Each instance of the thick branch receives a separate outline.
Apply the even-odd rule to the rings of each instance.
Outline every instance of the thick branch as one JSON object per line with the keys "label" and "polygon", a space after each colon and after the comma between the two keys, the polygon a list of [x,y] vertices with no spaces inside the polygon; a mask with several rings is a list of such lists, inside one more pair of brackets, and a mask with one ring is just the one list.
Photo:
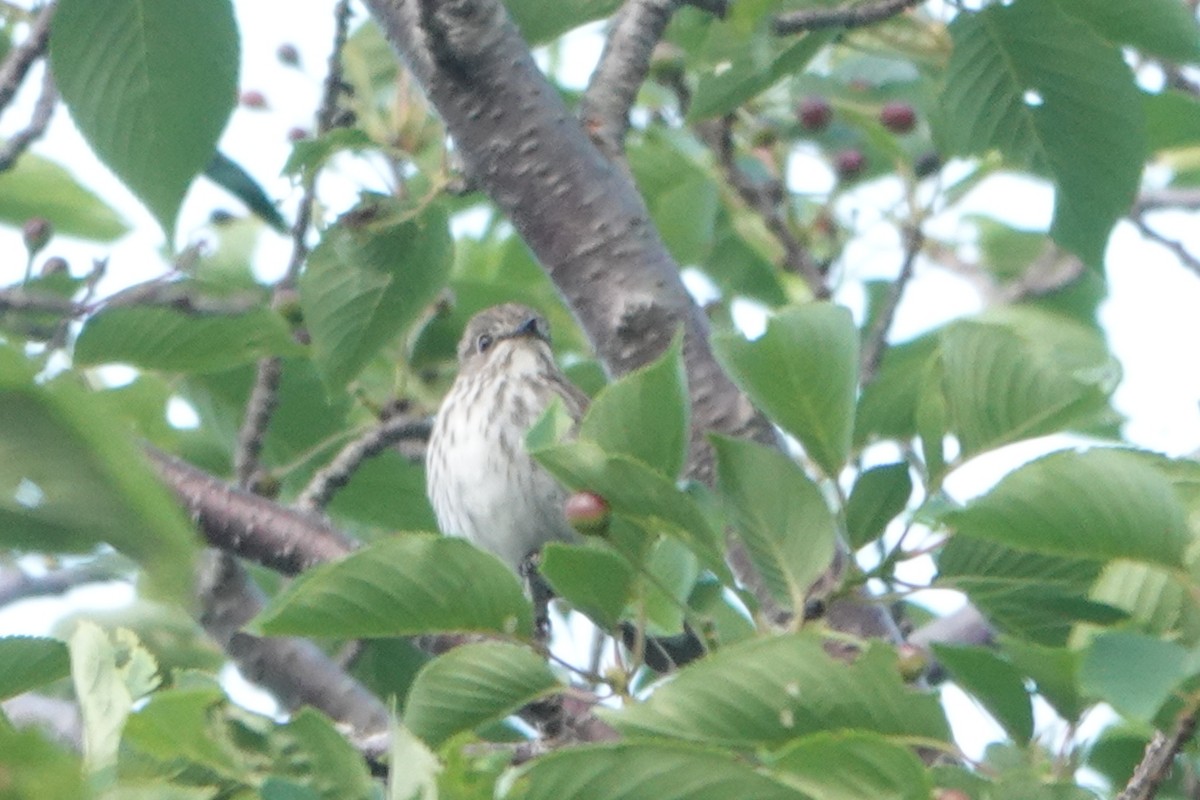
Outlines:
{"label": "thick branch", "polygon": [[389,712],[385,705],[367,689],[344,672],[338,664],[310,641],[299,638],[260,638],[240,632],[240,628],[260,611],[265,603],[263,596],[237,561],[227,554],[210,552],[211,565],[203,571],[206,580],[200,586],[204,609],[201,622],[210,635],[229,655],[248,679],[269,689],[285,709],[293,710],[306,705],[318,708],[334,720],[349,725],[359,736],[386,730],[389,724]]}
{"label": "thick branch", "polygon": [[55,5],[51,3],[42,9],[33,22],[28,37],[18,46],[12,49],[5,60],[0,66],[0,112],[7,108],[19,89],[33,63],[45,52],[48,42]]}
{"label": "thick branch", "polygon": [[879,0],[872,2],[846,5],[834,8],[808,8],[777,15],[772,22],[772,29],[778,36],[834,27],[855,28],[877,23],[898,14],[911,7],[918,5],[922,0]]}
{"label": "thick branch", "polygon": [[629,124],[629,112],[649,71],[652,52],[662,36],[674,12],[680,6],[680,0],[627,0],[614,19],[603,52],[580,104],[580,118],[596,145],[610,158],[620,158]]}
{"label": "thick branch", "polygon": [[367,5],[405,58],[443,119],[468,170],[514,224],[566,298],[608,369],[619,376],[660,355],[679,326],[685,329],[685,357],[694,412],[690,473],[703,479],[712,476],[712,458],[703,436],[708,430],[773,442],[773,432],[719,368],[707,343],[707,321],[686,292],[678,268],[650,221],[645,205],[629,177],[600,152],[570,114],[559,94],[538,70],[526,46],[497,0],[367,0]]}
{"label": "thick branch", "polygon": [[304,513],[284,508],[268,499],[238,490],[179,459],[148,447],[146,451],[160,477],[175,493],[190,513],[211,546],[255,561],[287,575],[294,575],[314,565],[343,557],[352,551],[352,544],[331,526]]}

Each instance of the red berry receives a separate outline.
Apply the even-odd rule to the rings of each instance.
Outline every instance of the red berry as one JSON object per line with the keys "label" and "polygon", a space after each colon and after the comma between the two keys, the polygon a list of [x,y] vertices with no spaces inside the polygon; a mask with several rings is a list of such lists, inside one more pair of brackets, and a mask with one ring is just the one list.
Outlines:
{"label": "red berry", "polygon": [[892,101],[884,105],[880,112],[879,119],[884,126],[895,133],[909,133],[916,125],[916,112],[910,104],[898,101]]}
{"label": "red berry", "polygon": [[267,101],[265,96],[261,91],[255,90],[245,90],[240,97],[240,104],[247,108],[258,110],[267,109]]}
{"label": "red berry", "polygon": [[841,150],[835,155],[834,162],[835,170],[839,178],[846,180],[853,179],[862,173],[866,166],[866,157],[860,150],[854,149]]}
{"label": "red berry", "polygon": [[299,126],[290,128],[287,134],[288,140],[293,143],[309,138],[310,134],[309,131]]}
{"label": "red berry", "polygon": [[832,118],[833,108],[825,98],[817,96],[811,96],[802,100],[797,108],[796,114],[803,128],[812,132],[820,132],[828,126]]}
{"label": "red berry", "polygon": [[611,515],[608,503],[598,494],[584,491],[571,494],[566,500],[564,508],[567,521],[580,533],[587,536],[602,536],[606,533]]}
{"label": "red berry", "polygon": [[53,234],[53,226],[47,219],[40,217],[32,217],[25,221],[22,228],[23,239],[26,247],[30,254],[37,254],[48,242]]}

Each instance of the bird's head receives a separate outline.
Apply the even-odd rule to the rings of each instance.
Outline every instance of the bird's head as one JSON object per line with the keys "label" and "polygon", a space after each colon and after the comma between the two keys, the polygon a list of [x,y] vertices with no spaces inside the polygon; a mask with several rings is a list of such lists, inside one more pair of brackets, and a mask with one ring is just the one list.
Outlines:
{"label": "bird's head", "polygon": [[490,307],[474,315],[468,323],[458,346],[458,357],[460,370],[480,368],[502,352],[510,351],[513,346],[531,347],[541,355],[550,358],[550,338],[548,322],[540,313],[524,305],[509,303]]}

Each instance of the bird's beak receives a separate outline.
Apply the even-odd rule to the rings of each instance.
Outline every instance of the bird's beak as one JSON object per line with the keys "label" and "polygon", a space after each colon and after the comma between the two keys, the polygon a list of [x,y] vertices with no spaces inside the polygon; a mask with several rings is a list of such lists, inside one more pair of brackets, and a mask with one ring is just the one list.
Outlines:
{"label": "bird's beak", "polygon": [[539,329],[537,317],[530,317],[511,333],[512,338],[523,337],[528,337],[545,340]]}

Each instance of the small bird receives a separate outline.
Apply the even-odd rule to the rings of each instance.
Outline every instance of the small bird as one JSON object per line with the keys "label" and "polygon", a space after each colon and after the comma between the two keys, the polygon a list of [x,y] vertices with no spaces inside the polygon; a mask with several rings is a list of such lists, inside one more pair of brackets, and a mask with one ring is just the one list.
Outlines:
{"label": "small bird", "polygon": [[532,459],[525,446],[525,435],[556,396],[561,399],[567,412],[578,423],[589,398],[566,378],[553,359],[548,325],[544,317],[527,306],[509,303],[484,309],[471,319],[458,346],[459,373],[437,414],[426,454],[427,493],[443,533],[464,538],[500,559],[523,576],[528,559],[548,541],[578,541],[578,536],[567,521],[563,508],[568,492]]}

